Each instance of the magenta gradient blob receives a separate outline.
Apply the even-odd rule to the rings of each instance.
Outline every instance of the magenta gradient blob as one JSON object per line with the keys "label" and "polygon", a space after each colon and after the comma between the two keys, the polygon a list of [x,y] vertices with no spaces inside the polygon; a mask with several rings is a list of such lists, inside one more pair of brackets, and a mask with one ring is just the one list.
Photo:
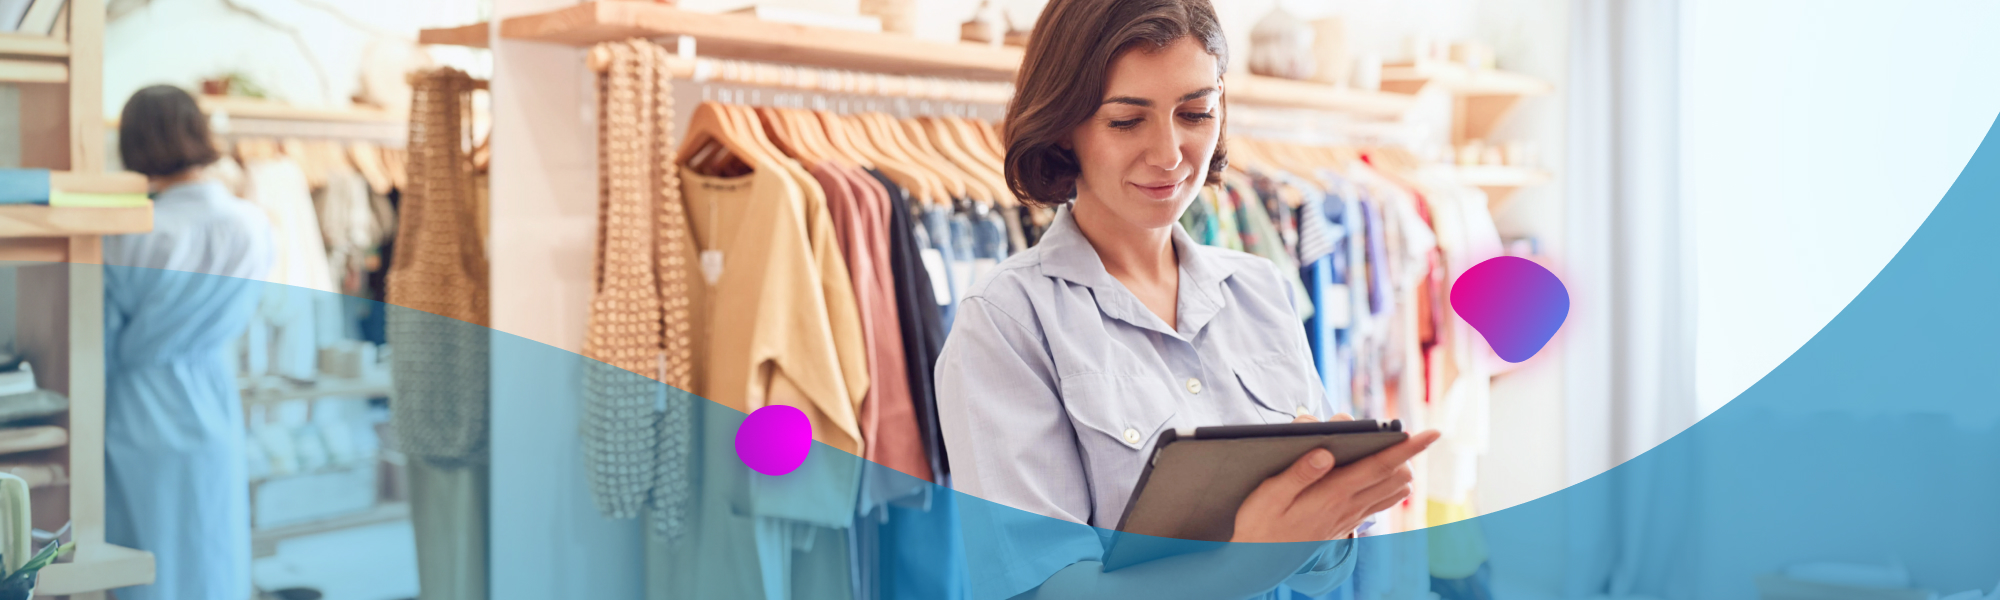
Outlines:
{"label": "magenta gradient blob", "polygon": [[1566,288],[1555,275],[1537,263],[1520,257],[1504,256],[1486,260],[1465,271],[1453,285],[1449,301],[1455,312],[1482,334],[1499,357],[1511,363],[1523,362],[1538,353],[1560,328],[1567,316],[1570,301]]}
{"label": "magenta gradient blob", "polygon": [[754,471],[769,476],[785,475],[797,469],[809,455],[813,443],[811,423],[806,415],[796,407],[780,405],[769,405],[754,411],[745,418],[737,431],[734,442],[736,452],[740,460]]}

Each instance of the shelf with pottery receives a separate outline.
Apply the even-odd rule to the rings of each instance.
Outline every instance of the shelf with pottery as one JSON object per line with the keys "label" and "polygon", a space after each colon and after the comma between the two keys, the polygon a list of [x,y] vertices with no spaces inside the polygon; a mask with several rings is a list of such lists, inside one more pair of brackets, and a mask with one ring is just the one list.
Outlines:
{"label": "shelf with pottery", "polygon": [[1487,194],[1489,209],[1497,209],[1509,199],[1513,193],[1524,187],[1547,183],[1552,180],[1552,175],[1546,171],[1529,167],[1480,165],[1478,166],[1459,166],[1451,168],[1454,178],[1463,184],[1481,188]]}
{"label": "shelf with pottery", "polygon": [[1412,94],[1435,88],[1448,92],[1454,97],[1453,143],[1486,138],[1513,110],[1523,98],[1550,93],[1555,88],[1549,83],[1527,75],[1494,69],[1477,69],[1451,62],[1429,61],[1412,64],[1388,66],[1383,67],[1381,86],[1384,91]]}
{"label": "shelf with pottery", "polygon": [[541,42],[583,47],[609,41],[679,35],[697,37],[697,53],[706,57],[770,62],[869,72],[996,81],[1010,80],[1024,56],[1019,48],[962,43],[941,43],[894,35],[854,31],[761,20],[748,15],[703,13],[679,9],[667,4],[633,0],[597,0],[546,12],[501,19],[499,36],[503,39]]}
{"label": "shelf with pottery", "polygon": [[489,48],[490,22],[479,22],[472,24],[455,27],[421,29],[418,36],[418,43],[430,45],[445,45],[478,48]]}

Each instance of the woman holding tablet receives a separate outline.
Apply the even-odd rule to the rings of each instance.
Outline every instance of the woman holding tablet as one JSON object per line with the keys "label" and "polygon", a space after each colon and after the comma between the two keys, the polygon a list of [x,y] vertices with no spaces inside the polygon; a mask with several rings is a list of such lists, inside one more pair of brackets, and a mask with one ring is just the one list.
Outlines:
{"label": "woman holding tablet", "polygon": [[[1034,513],[1107,529],[1115,528],[1156,436],[1169,428],[1309,421],[1330,413],[1286,284],[1274,263],[1252,255],[1195,244],[1178,225],[1179,216],[1223,167],[1223,72],[1227,55],[1223,34],[1208,0],[1052,0],[1033,29],[1006,122],[1006,176],[1014,193],[1032,202],[1060,206],[1054,223],[1034,248],[1009,258],[962,300],[937,368],[939,414],[955,486],[968,494]],[[1070,544],[1023,541],[1018,547],[1059,547],[1073,550],[1011,557],[973,580],[975,598],[1162,597],[1216,598],[1266,595],[1280,583],[1311,595],[1330,591],[1352,572],[1351,544],[1228,545],[1215,551],[1166,558],[1109,572],[1102,570],[1093,537]],[[1257,489],[1235,515],[1234,542],[1307,542],[1347,538],[1366,516],[1393,506],[1409,494],[1407,461],[1438,437],[1429,431],[1351,465],[1335,465],[1326,450],[1313,450]]]}

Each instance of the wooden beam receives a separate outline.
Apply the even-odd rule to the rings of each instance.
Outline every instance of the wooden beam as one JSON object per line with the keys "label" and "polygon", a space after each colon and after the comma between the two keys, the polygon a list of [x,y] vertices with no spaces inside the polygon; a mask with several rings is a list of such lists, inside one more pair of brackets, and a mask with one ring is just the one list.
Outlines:
{"label": "wooden beam", "polygon": [[629,0],[598,0],[543,13],[503,19],[500,28],[501,38],[581,46],[626,39],[682,35],[696,36],[701,56],[814,66],[859,71],[986,80],[1011,80],[1023,57],[1022,49],[963,43],[937,43],[901,36],[764,21],[747,15],[701,13],[678,9],[666,4]]}
{"label": "wooden beam", "polygon": [[70,81],[70,69],[61,62],[14,59],[0,59],[0,82],[15,83],[65,83]]}
{"label": "wooden beam", "polygon": [[70,47],[66,40],[53,36],[32,35],[13,33],[0,33],[0,55],[33,56],[60,58],[69,56]]}
{"label": "wooden beam", "polygon": [[65,262],[69,254],[69,244],[65,238],[0,238],[0,267],[13,267],[24,266],[18,263],[56,263]]}
{"label": "wooden beam", "polygon": [[103,45],[106,11],[103,0],[68,0],[70,34],[69,38],[70,52],[69,126],[71,133],[71,159],[68,170],[86,173],[105,172],[107,163],[102,115],[104,108],[103,85],[104,52]]}

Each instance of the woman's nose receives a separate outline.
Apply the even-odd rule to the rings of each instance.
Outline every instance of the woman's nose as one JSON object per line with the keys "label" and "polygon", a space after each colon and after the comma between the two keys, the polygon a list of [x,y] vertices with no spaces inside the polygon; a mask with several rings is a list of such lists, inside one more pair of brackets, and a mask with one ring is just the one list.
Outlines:
{"label": "woman's nose", "polygon": [[1176,170],[1183,158],[1179,142],[1180,135],[1178,128],[1171,126],[1153,128],[1153,135],[1148,137],[1144,154],[1142,158],[1148,165],[1165,171]]}

